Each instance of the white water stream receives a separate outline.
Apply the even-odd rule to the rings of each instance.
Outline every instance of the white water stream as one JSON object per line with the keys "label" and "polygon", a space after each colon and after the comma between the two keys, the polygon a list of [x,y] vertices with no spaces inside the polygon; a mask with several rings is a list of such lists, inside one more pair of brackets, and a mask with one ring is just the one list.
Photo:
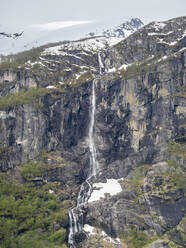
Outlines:
{"label": "white water stream", "polygon": [[[69,230],[68,243],[70,248],[75,248],[74,239],[74,234],[83,230],[83,212],[82,208],[88,201],[91,195],[92,187],[90,180],[95,176],[96,176],[99,170],[99,164],[96,158],[96,149],[94,141],[94,125],[95,123],[96,105],[95,84],[96,78],[93,81],[92,87],[91,102],[90,117],[89,134],[88,132],[89,139],[90,161],[90,165],[89,174],[85,182],[81,185],[77,201],[77,203],[76,207],[72,209],[69,213],[70,228]],[[99,64],[100,74],[102,74],[103,64],[101,58],[100,53],[98,53],[98,60]]]}

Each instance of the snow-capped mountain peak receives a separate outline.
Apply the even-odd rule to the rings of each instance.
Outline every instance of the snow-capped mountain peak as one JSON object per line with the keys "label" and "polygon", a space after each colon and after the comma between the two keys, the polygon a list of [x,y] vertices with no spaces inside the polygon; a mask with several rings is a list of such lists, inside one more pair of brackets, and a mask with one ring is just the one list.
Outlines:
{"label": "snow-capped mountain peak", "polygon": [[63,50],[73,51],[76,50],[82,50],[87,51],[96,52],[105,48],[105,47],[112,46],[116,44],[126,38],[137,30],[144,25],[142,21],[140,19],[136,18],[132,18],[132,19],[116,27],[104,30],[101,32],[89,33],[86,37],[76,41],[70,41],[58,46],[49,48],[44,51],[44,54],[53,54],[58,55],[63,54]]}
{"label": "snow-capped mountain peak", "polygon": [[106,29],[101,32],[91,33],[88,34],[89,37],[99,36],[103,36],[107,38],[113,37],[120,38],[125,38],[131,34],[136,31],[141,27],[144,25],[142,21],[138,18],[131,18],[130,20],[125,22],[120,25],[116,26],[113,28]]}
{"label": "snow-capped mountain peak", "polygon": [[[132,19],[120,25],[104,30],[100,32],[94,32],[90,33],[86,36],[82,37],[77,35],[77,38],[83,37],[77,41],[79,42],[73,41],[68,43],[72,49],[76,47],[77,44],[78,48],[85,48],[85,50],[98,50],[102,49],[106,46],[111,46],[119,42],[140,28],[143,24],[141,20],[137,18],[132,18]],[[38,32],[38,30],[32,30],[28,29],[24,31],[24,37],[22,37],[22,33],[16,33],[12,35],[11,34],[2,32],[1,35],[5,35],[2,37],[10,37],[6,39],[1,39],[1,45],[0,54],[5,54],[18,52],[22,51],[27,50],[31,48],[51,42],[53,43],[62,41],[60,37],[64,37],[64,31],[59,30],[53,31]],[[17,38],[20,38],[13,42],[11,38]],[[52,36],[52,41],[51,39]]]}

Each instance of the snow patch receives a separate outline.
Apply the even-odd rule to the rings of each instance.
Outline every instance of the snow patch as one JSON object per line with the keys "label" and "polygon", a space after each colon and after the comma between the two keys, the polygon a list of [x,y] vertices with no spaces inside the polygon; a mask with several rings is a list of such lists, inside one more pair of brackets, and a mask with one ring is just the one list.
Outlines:
{"label": "snow patch", "polygon": [[12,112],[6,113],[6,111],[0,111],[0,119],[5,119],[11,117],[16,118],[15,114]]}
{"label": "snow patch", "polygon": [[52,85],[50,85],[45,88],[49,89],[56,89],[56,87]]}
{"label": "snow patch", "polygon": [[49,55],[47,54],[54,55],[61,55],[61,53],[63,52],[59,51],[61,47],[62,46],[54,46],[56,47],[51,47],[44,50],[44,52],[42,52],[42,55]]}
{"label": "snow patch", "polygon": [[129,36],[130,35],[127,35],[123,38],[119,37],[121,38],[117,37],[109,37],[107,40],[107,44],[109,44],[109,46],[113,46],[120,42]]}
{"label": "snow patch", "polygon": [[186,47],[184,47],[177,52],[181,52],[186,51]]}
{"label": "snow patch", "polygon": [[65,85],[65,83],[63,82],[57,82],[61,85]]}
{"label": "snow patch", "polygon": [[107,70],[109,71],[107,72],[112,73],[116,71],[116,68],[114,67]]}
{"label": "snow patch", "polygon": [[120,69],[118,70],[122,70],[122,69],[126,70],[129,65],[130,67],[130,64],[124,64],[118,68]]}
{"label": "snow patch", "polygon": [[88,233],[90,234],[88,235],[95,235],[96,234],[95,229],[95,228],[87,224],[85,224],[83,228],[84,231]]}
{"label": "snow patch", "polygon": [[87,52],[96,52],[102,50],[108,46],[113,46],[115,45],[126,38],[129,34],[124,38],[114,37],[106,37],[102,36],[90,38],[83,39],[78,41],[71,41],[67,43],[53,47],[48,48],[43,51],[41,55],[54,55],[69,56],[73,56],[79,59],[81,58],[77,56],[64,51],[63,50],[73,51],[76,50],[81,50],[81,54],[89,55],[88,54]]}
{"label": "snow patch", "polygon": [[5,111],[0,111],[0,119],[6,119],[8,116]]}
{"label": "snow patch", "polygon": [[39,65],[44,66],[46,66],[41,62],[39,61],[31,62],[29,59],[25,64],[29,66]]}
{"label": "snow patch", "polygon": [[159,62],[167,59],[167,56],[163,56],[162,58],[157,61]]}
{"label": "snow patch", "polygon": [[156,29],[163,29],[165,27],[166,23],[160,22],[155,22],[155,24],[154,25]]}
{"label": "snow patch", "polygon": [[84,230],[87,234],[88,232],[88,235],[98,235],[102,238],[103,238],[104,241],[115,244],[121,244],[121,242],[119,238],[116,238],[114,239],[109,236],[103,231],[100,232],[99,228],[97,231],[94,227],[93,227],[87,224],[85,224],[83,228],[83,232]]}
{"label": "snow patch", "polygon": [[[68,51],[81,50],[81,53],[83,53],[87,55],[90,55],[86,52],[97,52],[101,50],[106,48],[108,46],[113,46],[120,42],[139,29],[143,24],[139,19],[131,19],[131,21],[127,22],[120,26],[113,29],[109,29],[103,32],[91,35],[86,38],[76,41],[70,41],[54,47],[46,48],[42,54],[43,55],[63,55],[61,56],[69,55]],[[56,23],[52,24],[52,25],[56,26]]]}
{"label": "snow patch", "polygon": [[49,193],[52,194],[54,193],[54,191],[50,189],[49,188]]}
{"label": "snow patch", "polygon": [[170,46],[174,46],[176,43],[177,45],[177,41],[176,41],[169,43]]}
{"label": "snow patch", "polygon": [[161,38],[161,40],[159,37],[159,42],[162,43],[166,44],[170,46],[174,46],[176,44],[185,37],[186,33],[186,31],[184,32],[183,33],[183,34],[173,41],[168,43],[169,42],[163,41],[165,40]]}
{"label": "snow patch", "polygon": [[148,33],[149,36],[154,36],[159,35],[163,36],[161,35],[165,36],[168,34],[163,33],[159,33],[151,32],[153,33]]}
{"label": "snow patch", "polygon": [[93,184],[93,188],[95,188],[91,194],[91,196],[88,201],[89,203],[92,202],[100,200],[102,198],[104,198],[106,193],[111,195],[112,196],[117,194],[121,192],[122,190],[121,186],[117,179],[107,179],[107,182],[105,183],[95,183]]}
{"label": "snow patch", "polygon": [[78,80],[80,76],[84,74],[86,72],[84,71],[80,72],[79,74],[75,74],[76,80]]}
{"label": "snow patch", "polygon": [[61,50],[66,49],[64,50],[68,49],[69,51],[80,50],[91,51],[95,51],[103,49],[105,46],[105,40],[104,38],[96,37],[97,38],[85,39],[77,41],[73,41],[60,45],[54,47],[46,48],[42,54],[43,55],[48,55],[46,54],[55,55],[60,55],[65,56],[70,54],[63,51]]}
{"label": "snow patch", "polygon": [[103,231],[102,230],[101,235],[105,241],[111,243],[116,244],[120,244],[121,242],[119,238],[114,239],[109,236]]}

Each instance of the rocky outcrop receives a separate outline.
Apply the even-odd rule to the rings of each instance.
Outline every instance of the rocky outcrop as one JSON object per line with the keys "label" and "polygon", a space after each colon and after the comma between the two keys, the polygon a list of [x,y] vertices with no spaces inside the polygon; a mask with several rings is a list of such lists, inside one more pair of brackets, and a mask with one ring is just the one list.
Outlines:
{"label": "rocky outcrop", "polygon": [[161,248],[162,247],[167,248],[171,247],[168,245],[168,242],[163,240],[158,240],[154,242],[147,247],[150,248]]}
{"label": "rocky outcrop", "polygon": [[[84,223],[94,228],[93,234],[85,228],[84,232],[75,234],[76,247],[135,247],[136,242],[140,243],[139,247],[171,247],[170,241],[177,247],[185,247],[185,231],[184,218],[186,211],[185,184],[185,161],[186,103],[185,99],[186,79],[186,39],[184,34],[186,25],[186,17],[168,21],[162,24],[152,23],[144,27],[117,45],[101,53],[106,72],[98,77],[98,67],[97,54],[80,55],[77,59],[77,51],[73,51],[73,56],[42,53],[43,58],[50,60],[49,68],[41,67],[41,74],[36,74],[33,68],[1,71],[0,101],[6,100],[9,94],[20,97],[31,88],[41,88],[52,87],[37,97],[30,97],[28,102],[21,102],[11,96],[4,106],[0,103],[0,170],[5,172],[11,169],[16,170],[19,165],[31,160],[41,160],[48,164],[50,168],[43,174],[43,180],[50,182],[60,181],[64,186],[64,192],[62,200],[76,199],[80,185],[85,181],[89,168],[89,157],[88,132],[90,113],[92,78],[95,73],[97,78],[95,83],[96,99],[96,109],[94,135],[100,171],[96,178],[92,178],[92,183],[106,183],[107,179],[117,179],[122,189],[120,193],[113,195],[108,193],[102,198],[88,203],[84,208]],[[91,75],[83,77],[79,82],[75,68],[68,74],[62,75],[63,69],[66,74],[66,64],[61,62],[68,61],[68,66],[72,63],[74,67],[82,68],[86,64],[86,60],[82,61],[82,56],[93,58],[89,65]],[[52,60],[56,62],[51,73]],[[104,230],[104,235],[97,235]],[[63,163],[54,158],[60,158]]]}

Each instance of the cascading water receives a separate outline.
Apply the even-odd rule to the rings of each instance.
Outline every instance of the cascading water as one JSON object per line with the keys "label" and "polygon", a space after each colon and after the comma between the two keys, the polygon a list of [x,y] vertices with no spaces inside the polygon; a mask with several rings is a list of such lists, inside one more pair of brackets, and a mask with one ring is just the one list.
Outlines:
{"label": "cascading water", "polygon": [[96,105],[95,88],[95,80],[93,81],[92,90],[92,99],[91,106],[92,110],[91,113],[91,118],[89,130],[89,141],[90,159],[90,173],[89,178],[96,175],[98,171],[99,167],[99,165],[96,159],[96,150],[94,141],[93,132],[95,120],[95,111]]}
{"label": "cascading water", "polygon": [[[82,207],[87,203],[89,198],[91,194],[92,186],[90,180],[98,173],[99,169],[99,164],[96,158],[96,149],[94,141],[94,125],[95,121],[96,103],[95,89],[95,85],[96,77],[93,81],[91,99],[91,112],[90,110],[91,115],[89,129],[89,139],[90,161],[90,165],[89,174],[85,182],[81,185],[77,201],[77,203],[76,207],[72,209],[69,213],[70,228],[69,230],[68,243],[70,248],[75,248],[74,242],[74,238],[73,238],[75,233],[82,231],[83,227],[83,212]],[[99,52],[98,55],[98,60],[99,64],[100,74],[102,74],[103,63],[102,62],[101,57]]]}
{"label": "cascading water", "polygon": [[102,70],[104,69],[104,65],[103,65],[100,53],[98,53],[98,60],[99,64],[100,74],[102,74]]}

